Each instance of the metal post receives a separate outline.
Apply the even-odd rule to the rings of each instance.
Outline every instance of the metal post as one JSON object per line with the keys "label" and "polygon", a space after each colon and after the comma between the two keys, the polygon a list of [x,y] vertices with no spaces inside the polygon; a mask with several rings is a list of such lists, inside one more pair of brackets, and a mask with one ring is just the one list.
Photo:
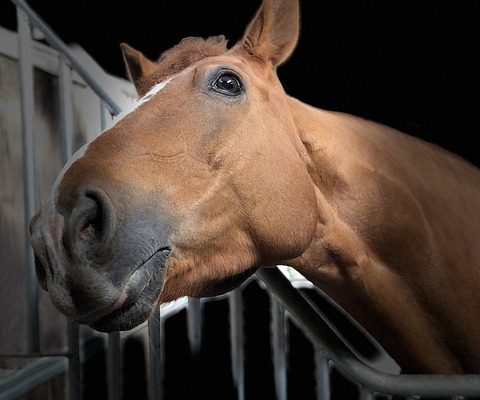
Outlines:
{"label": "metal post", "polygon": [[68,341],[68,349],[69,353],[68,360],[69,365],[68,372],[68,396],[69,400],[80,400],[82,397],[82,384],[80,355],[79,336],[79,331],[78,324],[73,321],[68,321],[67,333]]}
{"label": "metal post", "polygon": [[84,68],[81,63],[78,62],[68,47],[53,31],[31,8],[25,0],[12,0],[16,7],[26,14],[35,27],[39,29],[44,35],[49,44],[65,57],[73,67],[85,81],[90,88],[101,98],[104,99],[106,106],[112,115],[118,115],[121,111],[120,107],[110,96],[107,92]]}
{"label": "metal post", "polygon": [[188,336],[191,352],[194,358],[195,359],[200,356],[201,347],[202,343],[202,328],[203,324],[202,311],[202,304],[200,299],[192,298],[188,298],[187,318],[187,322]]}
{"label": "metal post", "polygon": [[26,253],[26,284],[28,328],[28,352],[40,352],[38,305],[38,284],[36,278],[33,250],[30,245],[30,240],[28,224],[36,209],[35,170],[35,151],[34,122],[34,82],[30,23],[23,12],[17,9],[19,66],[21,93],[22,144],[23,158],[23,178]]}
{"label": "metal post", "polygon": [[373,396],[372,392],[365,388],[361,388],[360,395],[360,400],[373,400]]}
{"label": "metal post", "polygon": [[313,305],[302,294],[295,290],[281,272],[274,268],[265,268],[259,270],[257,274],[267,287],[282,303],[292,317],[304,328],[306,335],[324,349],[327,355],[341,372],[353,380],[375,392],[399,395],[410,395],[414,393],[423,396],[441,397],[454,396],[460,393],[466,396],[477,396],[480,392],[480,376],[472,374],[454,375],[394,375],[376,370],[354,357],[351,351],[321,318]]}
{"label": "metal post", "polygon": [[150,319],[148,323],[149,347],[149,396],[150,400],[161,400],[163,397],[163,367],[162,344],[160,307],[159,306]]}
{"label": "metal post", "polygon": [[[122,354],[120,334],[119,332],[113,332],[108,335],[107,373],[108,381],[108,400],[120,400],[122,397]],[[100,120],[101,129],[104,130],[107,124],[105,115],[106,113],[106,105],[104,101],[100,101],[101,106],[100,113],[101,122]]]}
{"label": "metal post", "polygon": [[285,312],[277,300],[271,296],[271,324],[272,344],[273,356],[274,376],[276,399],[281,400],[286,400],[288,395],[287,392],[287,341],[287,328]]}
{"label": "metal post", "polygon": [[232,370],[233,381],[237,390],[237,400],[245,400],[245,383],[244,360],[244,339],[243,316],[243,302],[241,289],[239,288],[229,293],[230,321],[230,334],[231,348]]}
{"label": "metal post", "polygon": [[[73,134],[74,136],[73,108],[72,72],[69,66],[63,57],[59,55],[59,99],[60,121],[61,133],[60,137],[61,147],[61,157],[64,165],[71,156],[73,151]],[[68,378],[69,400],[80,400],[82,396],[82,377],[80,356],[79,335],[79,327],[77,323],[73,321],[68,321],[67,335],[69,360]]]}
{"label": "metal post", "polygon": [[120,332],[113,332],[108,335],[107,371],[108,395],[108,400],[122,400],[122,366],[121,347]]}
{"label": "metal post", "polygon": [[316,388],[316,396],[317,400],[329,400],[331,395],[330,384],[330,367],[328,358],[325,356],[324,351],[317,346],[315,346],[314,361],[315,365],[315,369],[314,373]]}
{"label": "metal post", "polygon": [[73,152],[74,124],[73,123],[74,116],[73,107],[72,73],[70,66],[67,63],[63,56],[59,55],[59,103],[60,115],[61,137],[62,161],[65,164],[71,156]]}

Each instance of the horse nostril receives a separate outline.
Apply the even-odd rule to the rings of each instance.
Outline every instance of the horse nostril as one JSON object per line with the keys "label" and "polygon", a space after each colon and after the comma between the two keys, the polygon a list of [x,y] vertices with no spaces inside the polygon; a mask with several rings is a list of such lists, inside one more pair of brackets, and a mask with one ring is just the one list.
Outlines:
{"label": "horse nostril", "polygon": [[112,229],[111,224],[112,220],[111,215],[111,207],[106,197],[102,192],[95,190],[89,190],[80,196],[71,213],[66,225],[67,245],[71,251],[75,249],[83,253],[98,247],[109,237]]}

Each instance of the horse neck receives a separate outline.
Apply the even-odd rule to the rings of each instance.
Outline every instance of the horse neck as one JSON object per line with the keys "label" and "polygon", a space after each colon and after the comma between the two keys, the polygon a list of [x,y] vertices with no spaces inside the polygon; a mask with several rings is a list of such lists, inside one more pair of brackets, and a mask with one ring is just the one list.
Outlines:
{"label": "horse neck", "polygon": [[387,126],[348,114],[323,110],[306,104],[294,98],[288,98],[289,105],[297,129],[296,133],[303,144],[305,161],[315,183],[323,192],[328,193],[334,185],[342,182],[348,185],[352,178],[352,171],[360,166],[399,180],[415,192],[420,192],[426,188],[431,192],[433,186],[439,185],[434,190],[442,190],[447,184],[452,191],[463,192],[469,198],[480,198],[480,169],[457,156],[435,145],[405,134]]}
{"label": "horse neck", "polygon": [[294,98],[288,98],[289,105],[296,128],[295,133],[303,144],[303,157],[314,183],[321,192],[326,194],[333,193],[336,188],[348,183],[348,173],[345,169],[348,164],[356,161],[364,163],[366,152],[370,152],[367,142],[371,139],[365,141],[359,138],[368,134],[368,129],[362,125],[369,122],[353,116],[341,113],[327,111],[310,106]]}
{"label": "horse neck", "polygon": [[[475,270],[480,263],[480,247],[469,244],[462,238],[479,234],[480,196],[480,171],[470,164],[435,146],[376,123],[345,114],[319,110],[290,97],[289,103],[297,134],[304,147],[303,156],[316,191],[319,217],[316,236],[304,254],[288,263],[330,295],[365,326],[403,366],[412,370],[448,373],[462,371],[480,371],[480,357],[473,357],[467,352],[444,343],[466,343],[465,349],[474,349],[480,355],[480,342],[467,326],[478,326],[477,312],[458,316],[458,310],[480,302],[480,294],[477,289],[480,279]],[[411,318],[410,326],[401,323],[407,310]],[[465,326],[465,329],[451,330],[449,326]],[[476,282],[467,288],[463,283],[467,280]],[[457,228],[452,233],[452,220]],[[415,353],[422,354],[422,361]],[[378,321],[384,321],[379,329]]]}

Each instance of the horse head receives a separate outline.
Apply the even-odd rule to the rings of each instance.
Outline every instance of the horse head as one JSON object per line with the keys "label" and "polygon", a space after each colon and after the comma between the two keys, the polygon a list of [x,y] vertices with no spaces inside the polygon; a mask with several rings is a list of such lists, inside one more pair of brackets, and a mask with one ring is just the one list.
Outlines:
{"label": "horse head", "polygon": [[287,103],[287,97],[276,75],[276,67],[287,59],[296,45],[299,27],[298,0],[265,0],[240,41],[229,49],[223,36],[204,39],[187,37],[154,62],[127,45],[122,45],[127,71],[139,94],[139,100],[134,109],[120,118],[115,125],[81,148],[66,165],[58,177],[48,201],[31,222],[31,235],[37,263],[37,274],[43,288],[49,291],[53,304],[68,316],[102,331],[129,329],[146,320],[159,303],[173,300],[181,296],[205,296],[221,293],[239,285],[259,267],[299,256],[309,246],[315,231],[317,216],[315,193],[300,140],[295,133],[295,123]]}

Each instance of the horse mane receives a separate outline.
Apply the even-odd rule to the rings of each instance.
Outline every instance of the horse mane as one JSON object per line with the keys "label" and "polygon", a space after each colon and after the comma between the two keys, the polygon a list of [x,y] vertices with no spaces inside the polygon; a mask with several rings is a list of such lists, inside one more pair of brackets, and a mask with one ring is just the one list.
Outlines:
{"label": "horse mane", "polygon": [[219,35],[206,38],[196,37],[186,37],[178,44],[162,53],[158,60],[156,61],[157,67],[156,71],[149,75],[142,77],[138,84],[145,92],[155,84],[160,82],[173,75],[180,72],[192,64],[202,59],[223,54],[227,51],[227,41],[224,35]]}

